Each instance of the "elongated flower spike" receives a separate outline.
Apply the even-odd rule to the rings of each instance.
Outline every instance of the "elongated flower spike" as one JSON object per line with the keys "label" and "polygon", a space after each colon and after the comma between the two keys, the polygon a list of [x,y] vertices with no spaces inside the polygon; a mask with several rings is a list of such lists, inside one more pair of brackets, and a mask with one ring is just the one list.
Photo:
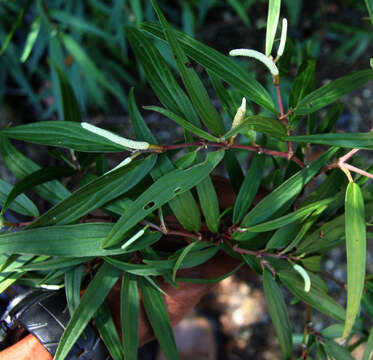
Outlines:
{"label": "elongated flower spike", "polygon": [[293,266],[294,270],[298,272],[302,277],[304,281],[304,290],[305,292],[309,292],[311,288],[311,280],[308,274],[304,268],[297,264]]}
{"label": "elongated flower spike", "polygon": [[89,131],[106,138],[107,139],[115,143],[124,147],[124,148],[138,150],[146,150],[150,148],[150,144],[146,142],[138,141],[134,141],[117,135],[109,131],[100,128],[85,122],[82,122],[81,125],[83,128]]}
{"label": "elongated flower spike", "polygon": [[251,49],[234,49],[229,52],[230,57],[231,56],[242,56],[251,57],[256,59],[263,63],[269,70],[271,72],[272,76],[276,78],[279,74],[279,71],[275,63],[272,59],[268,57],[264,54],[258,51]]}
{"label": "elongated flower spike", "polygon": [[[245,97],[243,97],[242,102],[239,108],[238,108],[233,120],[231,129],[233,129],[239,125],[244,119],[246,114],[246,101]],[[236,135],[235,135],[230,138],[230,142],[232,145],[236,136]]]}
{"label": "elongated flower spike", "polygon": [[288,25],[287,20],[285,17],[282,21],[282,27],[280,43],[277,52],[277,56],[275,60],[276,63],[278,60],[283,54],[285,48],[287,36],[287,29]]}

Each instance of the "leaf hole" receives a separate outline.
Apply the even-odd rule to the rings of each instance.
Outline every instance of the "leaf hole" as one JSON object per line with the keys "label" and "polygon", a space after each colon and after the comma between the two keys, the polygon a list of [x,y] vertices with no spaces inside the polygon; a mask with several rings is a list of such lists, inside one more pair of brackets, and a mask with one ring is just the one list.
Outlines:
{"label": "leaf hole", "polygon": [[148,202],[146,205],[144,205],[143,209],[147,211],[148,210],[149,210],[155,206],[155,202],[153,201]]}
{"label": "leaf hole", "polygon": [[174,189],[174,193],[176,194],[180,193],[182,189],[180,188],[182,187],[177,187]]}

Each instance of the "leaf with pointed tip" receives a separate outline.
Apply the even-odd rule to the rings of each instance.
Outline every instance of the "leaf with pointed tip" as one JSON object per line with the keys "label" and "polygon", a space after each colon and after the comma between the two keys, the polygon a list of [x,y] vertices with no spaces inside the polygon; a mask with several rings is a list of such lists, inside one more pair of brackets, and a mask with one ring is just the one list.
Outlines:
{"label": "leaf with pointed tip", "polygon": [[362,360],[369,360],[373,351],[373,326],[370,330],[368,340],[367,340],[363,356]]}
{"label": "leaf with pointed tip", "polygon": [[330,357],[335,360],[354,360],[354,357],[349,353],[347,349],[335,342],[335,341],[330,340],[325,343],[326,350],[329,356]]}
{"label": "leaf with pointed tip", "polygon": [[81,283],[83,275],[83,269],[84,265],[80,265],[73,268],[65,272],[64,282],[65,288],[65,292],[70,314],[71,315],[74,313],[79,304],[80,300]]}
{"label": "leaf with pointed tip", "polygon": [[125,214],[118,220],[113,229],[102,244],[103,247],[108,247],[121,242],[125,233],[148,215],[172,199],[177,195],[189,190],[207,177],[212,170],[220,163],[224,155],[224,151],[220,150],[215,152],[209,152],[205,161],[186,170],[175,170],[168,174],[161,177],[137,198]]}
{"label": "leaf with pointed tip", "polygon": [[280,13],[281,1],[282,0],[269,0],[268,13],[267,21],[266,32],[265,52],[266,56],[270,56],[271,54],[274,41],[277,29],[278,22]]}
{"label": "leaf with pointed tip", "polygon": [[67,355],[78,339],[91,319],[105,299],[107,295],[117,281],[121,273],[119,270],[106,263],[104,263],[100,268],[86,289],[84,294],[76,310],[72,316],[60,340],[54,359],[57,360],[61,360],[65,359]]}
{"label": "leaf with pointed tip", "polygon": [[366,236],[365,213],[363,196],[360,188],[356,183],[350,182],[347,187],[345,202],[345,221],[346,241],[347,263],[347,312],[345,326],[342,338],[347,337],[352,329],[359,311],[364,288],[364,284],[366,268]]}

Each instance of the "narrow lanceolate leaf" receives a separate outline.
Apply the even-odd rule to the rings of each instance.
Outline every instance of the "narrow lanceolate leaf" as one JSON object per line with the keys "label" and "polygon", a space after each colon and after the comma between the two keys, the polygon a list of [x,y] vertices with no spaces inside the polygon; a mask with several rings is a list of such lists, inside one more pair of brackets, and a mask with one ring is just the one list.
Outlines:
{"label": "narrow lanceolate leaf", "polygon": [[177,271],[180,267],[184,259],[197,243],[198,242],[192,242],[183,249],[176,261],[172,272],[172,278],[175,283],[176,277],[176,275]]}
{"label": "narrow lanceolate leaf", "polygon": [[212,135],[201,129],[169,110],[161,108],[157,106],[145,106],[144,109],[148,110],[152,110],[158,112],[174,121],[185,129],[203,139],[214,142],[220,142],[220,139]]}
{"label": "narrow lanceolate leaf", "polygon": [[37,39],[39,33],[41,22],[42,17],[38,16],[33,22],[31,25],[30,31],[27,36],[22,54],[19,61],[23,62],[27,61],[28,58],[31,53],[32,50]]}
{"label": "narrow lanceolate leaf", "polygon": [[65,282],[64,280],[65,288],[65,292],[68,305],[70,314],[71,315],[74,313],[80,301],[80,296],[81,284],[83,273],[83,265],[79,265],[65,272]]}
{"label": "narrow lanceolate leaf", "polygon": [[205,161],[186,170],[175,170],[168,174],[161,177],[153,184],[141,195],[137,199],[123,216],[119,220],[115,225],[113,229],[103,243],[102,247],[108,247],[121,242],[125,233],[140,221],[155,210],[162,206],[176,196],[190,189],[206,178],[213,169],[217,166],[224,156],[224,151],[209,152]]}
{"label": "narrow lanceolate leaf", "polygon": [[104,263],[100,268],[93,279],[88,286],[76,310],[72,316],[60,340],[54,359],[57,360],[61,360],[65,359],[68,353],[83,332],[88,323],[105,299],[108,293],[117,281],[121,273],[119,270],[106,263]]}
{"label": "narrow lanceolate leaf", "polygon": [[147,316],[159,343],[164,354],[167,360],[176,360],[180,359],[177,350],[176,345],[171,326],[169,317],[162,294],[149,283],[146,279],[140,278],[139,280],[141,289],[142,299]]}
{"label": "narrow lanceolate leaf", "polygon": [[272,55],[271,54],[272,48],[276,33],[279,17],[281,4],[281,0],[270,0],[269,2],[268,13],[267,21],[266,36],[266,41],[265,52],[266,56]]}
{"label": "narrow lanceolate leaf", "polygon": [[[257,81],[248,75],[247,71],[230,58],[179,31],[173,30],[176,37],[186,54],[207,69],[238,90],[248,98],[272,112],[275,113],[273,101],[266,89]],[[142,27],[145,31],[158,38],[164,41],[165,39],[162,29],[158,24],[150,23],[143,23]]]}
{"label": "narrow lanceolate leaf", "polygon": [[111,265],[121,270],[122,271],[135,275],[142,276],[154,276],[163,275],[168,272],[168,270],[163,268],[157,268],[156,266],[140,264],[135,264],[128,262],[122,261],[109,257],[104,257],[104,260]]}
{"label": "narrow lanceolate leaf", "polygon": [[[201,224],[200,212],[196,202],[191,192],[189,191],[177,196],[168,203],[180,223],[185,229],[193,231],[199,231]],[[139,112],[134,97],[134,92],[131,88],[129,99],[129,107],[130,119],[136,139],[149,142],[153,144],[157,144],[156,140],[145,123],[143,118]],[[156,180],[163,175],[165,175],[175,169],[167,154],[160,155],[157,163],[150,173],[153,179]]]}
{"label": "narrow lanceolate leaf", "polygon": [[370,331],[368,339],[366,343],[365,349],[362,360],[370,360],[372,352],[373,352],[373,326]]}
{"label": "narrow lanceolate leaf", "polygon": [[278,272],[279,277],[281,281],[293,294],[306,303],[325,314],[339,321],[344,321],[346,314],[344,309],[322,289],[316,285],[314,281],[311,282],[311,288],[309,292],[304,291],[304,280],[298,274],[293,271],[284,270]]}
{"label": "narrow lanceolate leaf", "polygon": [[202,82],[192,67],[188,66],[189,61],[177,39],[173,29],[171,28],[158,5],[156,1],[152,0],[152,4],[157,14],[162,26],[165,36],[173,54],[182,79],[187,91],[191,98],[193,104],[201,119],[208,129],[216,135],[221,135],[226,131],[221,117],[215,107],[214,107]]}
{"label": "narrow lanceolate leaf", "polygon": [[237,223],[241,221],[243,217],[249,209],[254,199],[259,187],[262,177],[264,169],[265,159],[263,155],[255,154],[251,162],[250,167],[247,172],[244,179],[237,197],[236,201],[234,205],[233,214],[233,223]]}
{"label": "narrow lanceolate leaf", "polygon": [[[17,150],[6,137],[1,137],[0,148],[1,155],[6,165],[15,176],[17,178],[21,180],[30,174],[40,169],[40,167],[30,159]],[[70,193],[61,183],[56,180],[54,180],[35,187],[34,191],[44,199],[54,204],[55,204],[67,197]]]}
{"label": "narrow lanceolate leaf", "polygon": [[347,187],[345,202],[345,221],[346,241],[347,263],[347,313],[344,331],[342,337],[345,338],[349,335],[359,311],[363,292],[366,267],[366,232],[365,219],[364,200],[360,188],[356,183],[350,182]]}
{"label": "narrow lanceolate leaf", "polygon": [[354,360],[354,358],[345,347],[342,346],[336,342],[332,340],[330,340],[325,343],[326,350],[329,356],[329,358],[336,360]]}
{"label": "narrow lanceolate leaf", "polygon": [[[369,15],[371,23],[373,24],[373,1],[371,0],[365,0],[365,2]],[[372,63],[372,58],[371,61]]]}
{"label": "narrow lanceolate leaf", "polygon": [[350,92],[360,86],[373,79],[373,69],[361,70],[332,81],[307,95],[307,96],[300,101],[295,109],[295,114],[300,115],[310,114],[334,102],[344,95]]}
{"label": "narrow lanceolate leaf", "polygon": [[[274,190],[256,205],[245,217],[241,223],[242,228],[254,225],[266,220],[270,217],[285,204],[295,198],[299,194],[302,189],[317,173],[337,151],[337,148],[331,148],[315,160],[310,163],[306,167],[295,174]],[[244,240],[248,233],[242,233],[241,236],[237,234],[235,238]]]}
{"label": "narrow lanceolate leaf", "polygon": [[74,150],[86,152],[114,152],[125,151],[124,147],[113,142],[103,137],[85,129],[78,123],[70,121],[43,121],[9,128],[7,129],[1,130],[0,134],[15,139],[44,145],[62,147],[68,148]]}
{"label": "narrow lanceolate leaf", "polygon": [[227,133],[222,136],[223,139],[227,139],[239,133],[246,134],[247,130],[252,129],[274,137],[282,139],[286,134],[286,129],[282,123],[277,119],[266,117],[259,115],[252,115],[247,117],[237,126],[228,131]]}
{"label": "narrow lanceolate leaf", "polygon": [[81,121],[81,115],[78,103],[74,92],[69,82],[69,81],[65,75],[57,65],[54,65],[54,67],[58,76],[59,84],[62,100],[63,120],[79,122]]}
{"label": "narrow lanceolate leaf", "polygon": [[126,360],[137,360],[138,345],[139,341],[138,337],[139,317],[140,310],[139,309],[139,298],[137,280],[136,276],[125,272],[122,279],[121,294],[121,317],[122,335],[125,357]]}
{"label": "narrow lanceolate leaf", "polygon": [[216,233],[218,232],[219,222],[219,203],[215,188],[212,181],[210,177],[206,177],[204,180],[199,183],[196,187],[200,205],[201,205],[203,215],[204,215],[207,227],[211,232]]}
{"label": "narrow lanceolate leaf", "polygon": [[303,142],[318,144],[322,144],[326,145],[342,147],[347,148],[357,148],[370,150],[373,149],[373,132],[366,132],[362,133],[331,133],[315,134],[302,136],[288,136],[284,138],[284,140],[305,143]]}
{"label": "narrow lanceolate leaf", "polygon": [[[7,206],[12,210],[22,215],[31,216],[35,217],[39,215],[38,209],[32,201],[26,196],[26,195],[23,194],[16,196],[16,198]],[[0,178],[0,203],[2,207],[12,190],[13,186]]]}
{"label": "narrow lanceolate leaf", "polygon": [[[36,186],[49,181],[70,176],[74,174],[76,170],[69,167],[48,167],[35,171],[37,172],[32,173],[24,178],[16,184],[8,195],[1,211],[2,214],[16,197],[26,191],[31,189]],[[38,216],[38,212],[36,212],[36,216]]]}
{"label": "narrow lanceolate leaf", "polygon": [[59,225],[15,232],[0,234],[0,253],[21,254],[47,255],[51,256],[72,257],[103,256],[108,255],[119,254],[132,251],[135,249],[141,248],[141,244],[145,244],[144,247],[159,240],[161,234],[157,233],[152,233],[144,236],[137,242],[125,250],[118,248],[110,250],[101,249],[101,244],[112,229],[114,225],[107,223],[85,223],[87,224],[67,225]]}
{"label": "narrow lanceolate leaf", "polygon": [[155,165],[156,157],[152,157],[144,160],[135,161],[127,165],[100,177],[90,182],[73,193],[33,222],[29,227],[30,228],[54,224],[67,224],[75,221],[93,210],[98,208],[121,195],[136,185],[151,169]]}
{"label": "narrow lanceolate leaf", "polygon": [[269,313],[276,331],[277,336],[279,340],[280,345],[283,359],[292,359],[292,330],[290,324],[287,308],[280,289],[269,270],[265,269],[263,273],[263,279],[264,291]]}
{"label": "narrow lanceolate leaf", "polygon": [[96,326],[103,341],[111,356],[113,360],[123,360],[123,350],[120,338],[119,337],[118,332],[115,326],[110,308],[106,300],[99,308],[96,313],[94,317]]}

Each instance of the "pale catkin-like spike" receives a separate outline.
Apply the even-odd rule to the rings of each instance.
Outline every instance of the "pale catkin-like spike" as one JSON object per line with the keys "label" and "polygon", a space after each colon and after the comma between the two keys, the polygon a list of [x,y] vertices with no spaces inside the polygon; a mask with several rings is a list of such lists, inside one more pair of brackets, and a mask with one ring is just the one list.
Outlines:
{"label": "pale catkin-like spike", "polygon": [[81,125],[83,128],[89,131],[106,138],[107,139],[113,142],[126,148],[128,148],[138,150],[144,150],[148,149],[150,145],[147,142],[135,141],[119,136],[113,133],[95,126],[85,122],[82,122]]}
{"label": "pale catkin-like spike", "polygon": [[121,246],[121,249],[125,249],[134,242],[138,239],[144,234],[147,227],[145,227],[139,231],[135,234],[129,239]]}
{"label": "pale catkin-like spike", "polygon": [[236,113],[232,123],[232,129],[236,127],[244,120],[246,113],[246,101],[245,97],[243,97],[242,102]]}
{"label": "pale catkin-like spike", "polygon": [[287,20],[285,17],[282,21],[282,27],[280,43],[277,53],[277,57],[281,57],[283,54],[285,48],[287,36],[287,29],[288,25]]}
{"label": "pale catkin-like spike", "polygon": [[262,62],[270,71],[273,76],[275,76],[279,75],[279,71],[276,65],[273,60],[268,57],[264,54],[258,51],[251,49],[234,49],[229,52],[230,57],[231,56],[242,56],[251,57],[256,59]]}
{"label": "pale catkin-like spike", "polygon": [[130,157],[125,158],[121,163],[120,163],[112,169],[106,172],[104,175],[106,175],[122,167],[127,165],[132,162],[132,158]]}
{"label": "pale catkin-like spike", "polygon": [[304,268],[297,264],[293,266],[294,270],[298,272],[302,277],[304,281],[304,290],[305,292],[309,292],[311,287],[311,280],[308,274]]}

